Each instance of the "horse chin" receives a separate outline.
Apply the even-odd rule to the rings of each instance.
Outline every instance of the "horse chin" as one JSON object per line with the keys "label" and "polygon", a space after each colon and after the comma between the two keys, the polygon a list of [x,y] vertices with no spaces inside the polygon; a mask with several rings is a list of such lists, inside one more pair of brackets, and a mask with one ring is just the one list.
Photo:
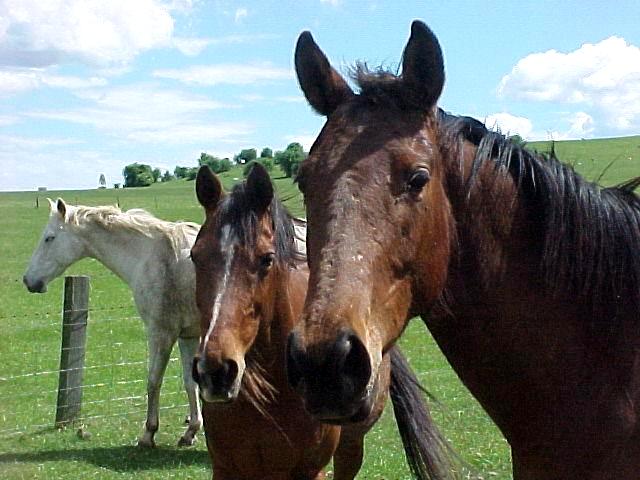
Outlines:
{"label": "horse chin", "polygon": [[377,380],[370,383],[361,397],[356,400],[344,403],[332,401],[330,405],[324,405],[317,407],[311,407],[311,402],[305,402],[306,409],[316,420],[326,424],[339,425],[345,425],[360,422],[368,418],[372,411],[377,399],[378,395],[379,382]]}
{"label": "horse chin", "polygon": [[372,411],[374,405],[375,395],[372,393],[356,404],[345,408],[340,411],[322,411],[317,414],[313,415],[315,419],[323,423],[335,425],[346,425],[363,421],[368,418]]}
{"label": "horse chin", "polygon": [[200,396],[203,401],[207,403],[220,404],[224,404],[231,403],[237,399],[238,394],[232,390],[216,390],[214,391],[206,388],[204,389],[200,388]]}

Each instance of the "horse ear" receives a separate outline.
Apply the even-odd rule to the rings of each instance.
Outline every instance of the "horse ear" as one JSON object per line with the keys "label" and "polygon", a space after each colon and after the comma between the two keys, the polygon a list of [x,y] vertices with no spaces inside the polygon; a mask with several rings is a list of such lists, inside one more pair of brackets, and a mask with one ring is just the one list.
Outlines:
{"label": "horse ear", "polygon": [[247,178],[247,190],[251,203],[253,209],[261,213],[267,210],[273,199],[274,193],[272,182],[269,175],[265,167],[258,162],[255,162]]}
{"label": "horse ear", "polygon": [[196,193],[199,203],[206,209],[215,209],[222,195],[223,191],[221,183],[218,177],[216,176],[208,165],[204,165],[199,168],[196,180]]}
{"label": "horse ear", "polygon": [[56,209],[60,216],[61,216],[62,220],[66,219],[67,208],[66,204],[62,198],[58,198],[56,202]]}
{"label": "horse ear", "polygon": [[295,66],[299,84],[311,106],[319,113],[325,116],[329,115],[341,104],[354,95],[344,78],[331,66],[327,58],[315,42],[310,32],[304,31],[298,38],[295,51]]}
{"label": "horse ear", "polygon": [[49,204],[50,210],[51,213],[55,212],[57,207],[56,208],[56,203],[50,198],[47,197],[47,200]]}
{"label": "horse ear", "polygon": [[403,53],[402,68],[402,79],[414,97],[414,101],[422,108],[426,110],[431,109],[436,103],[443,89],[445,77],[443,56],[441,48],[435,35],[423,22],[416,20],[412,24],[410,37]]}

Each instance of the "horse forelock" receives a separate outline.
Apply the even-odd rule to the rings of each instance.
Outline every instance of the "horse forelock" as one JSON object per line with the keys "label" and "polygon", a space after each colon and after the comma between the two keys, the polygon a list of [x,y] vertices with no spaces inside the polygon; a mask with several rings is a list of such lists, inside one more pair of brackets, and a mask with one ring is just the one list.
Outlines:
{"label": "horse forelock", "polygon": [[[637,178],[621,185],[607,188],[586,180],[556,157],[553,151],[547,155],[529,151],[498,132],[491,131],[478,121],[468,117],[455,117],[441,111],[439,116],[442,141],[449,143],[443,147],[452,153],[453,168],[459,168],[463,163],[462,142],[470,142],[477,147],[467,182],[459,185],[467,197],[477,187],[481,170],[489,163],[496,179],[510,175],[517,188],[512,192],[534,216],[540,227],[541,249],[540,268],[546,284],[552,294],[558,294],[569,290],[587,299],[594,308],[607,309],[619,303],[632,304],[636,309],[640,307],[640,233],[640,199],[633,192],[640,182]],[[513,204],[515,197],[504,197],[505,205]]]}
{"label": "horse forelock", "polygon": [[[251,200],[246,188],[246,183],[243,182],[235,185],[230,194],[222,200],[216,212],[216,227],[218,231],[226,225],[230,227],[234,239],[250,249],[255,249],[258,238],[259,218],[257,213],[251,206]],[[274,195],[269,211],[274,232],[276,261],[282,264],[287,265],[306,261],[306,257],[303,252],[297,251],[296,240],[301,240],[296,236],[294,220],[279,199]]]}

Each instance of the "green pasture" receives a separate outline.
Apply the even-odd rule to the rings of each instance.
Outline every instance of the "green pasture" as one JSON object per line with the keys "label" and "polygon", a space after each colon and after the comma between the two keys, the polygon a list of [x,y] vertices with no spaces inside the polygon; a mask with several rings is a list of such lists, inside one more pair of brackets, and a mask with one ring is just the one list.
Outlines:
{"label": "green pasture", "polygon": [[[145,417],[146,344],[144,332],[127,287],[97,262],[85,259],[70,269],[67,274],[90,274],[92,283],[85,380],[83,430],[90,433],[88,440],[77,436],[78,425],[62,431],[53,430],[59,361],[62,279],[52,282],[47,293],[42,295],[29,294],[22,285],[21,278],[48,216],[46,197],[62,197],[71,204],[101,205],[119,203],[122,208],[144,208],[164,219],[202,221],[202,212],[195,198],[193,182],[176,181],[140,189],[4,193],[0,193],[0,249],[3,267],[0,271],[0,320],[3,338],[0,342],[0,479],[43,478],[210,478],[210,466],[202,435],[196,448],[180,449],[174,446],[184,427],[183,422],[187,409],[177,360],[170,363],[161,399],[161,422],[156,449],[144,451],[134,446]],[[432,404],[434,417],[468,467],[468,478],[510,479],[510,458],[508,445],[450,368],[420,321],[414,320],[400,343],[421,380],[439,402]],[[612,160],[617,160],[605,173],[602,182],[611,185],[640,174],[640,136],[618,139],[596,140],[556,143],[556,152],[591,179],[596,179]],[[382,420],[368,436],[365,462],[359,478],[372,480],[409,478],[392,414],[389,408]],[[273,176],[279,193],[294,214],[303,215],[303,206],[295,185],[275,170]],[[223,183],[228,187],[242,176],[238,168],[223,174]],[[549,148],[543,144],[533,144],[539,151]]]}

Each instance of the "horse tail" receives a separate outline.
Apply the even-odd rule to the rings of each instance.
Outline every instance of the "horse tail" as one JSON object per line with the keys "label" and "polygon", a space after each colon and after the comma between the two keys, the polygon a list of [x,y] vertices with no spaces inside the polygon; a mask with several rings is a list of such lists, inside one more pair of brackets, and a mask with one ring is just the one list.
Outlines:
{"label": "horse tail", "polygon": [[428,393],[420,384],[406,359],[398,347],[393,347],[390,352],[391,358],[391,373],[390,396],[392,401],[395,418],[404,448],[408,465],[415,478],[433,480],[451,480],[459,478],[459,469],[456,465],[457,456],[436,426],[431,417],[423,395]]}

